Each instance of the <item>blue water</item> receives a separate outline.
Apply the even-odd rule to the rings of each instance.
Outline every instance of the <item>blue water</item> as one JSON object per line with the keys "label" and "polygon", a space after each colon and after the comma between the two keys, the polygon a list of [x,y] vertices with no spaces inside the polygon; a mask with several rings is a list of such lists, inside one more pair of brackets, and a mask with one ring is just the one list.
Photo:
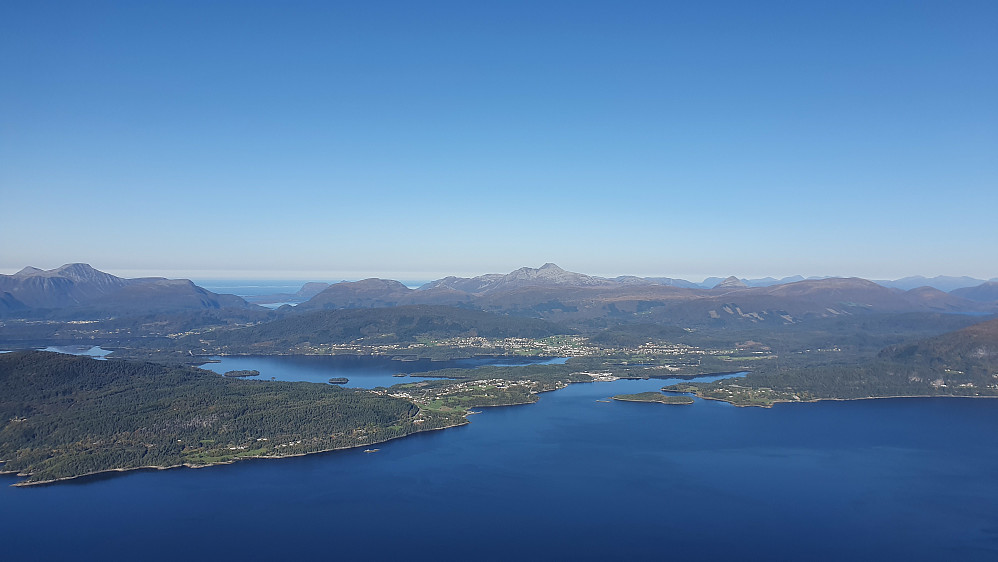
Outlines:
{"label": "blue water", "polygon": [[739,408],[700,399],[691,406],[596,401],[609,395],[658,389],[664,381],[623,381],[577,385],[543,395],[535,405],[485,409],[467,426],[417,435],[383,444],[374,455],[352,450],[289,459],[249,461],[211,468],[137,472],[27,489],[0,486],[0,523],[3,559],[173,560],[178,559],[373,559],[600,560],[604,559],[749,560],[996,560],[998,551],[998,401],[978,399],[902,399],[779,405],[772,409]]}
{"label": "blue water", "polygon": [[49,346],[40,350],[45,351],[75,355],[89,356],[95,359],[104,360],[113,352],[105,350],[98,346],[76,346],[73,345],[69,346]]}
{"label": "blue water", "polygon": [[422,380],[422,378],[404,377],[392,377],[397,373],[424,373],[447,368],[471,368],[488,365],[501,366],[516,366],[532,364],[563,364],[567,358],[539,358],[483,357],[443,361],[433,361],[425,359],[414,361],[401,361],[383,357],[338,355],[334,356],[236,356],[214,357],[219,363],[207,363],[201,367],[219,373],[235,370],[257,370],[261,375],[254,377],[243,377],[252,380],[257,379],[325,383],[332,377],[346,377],[350,381],[343,387],[354,388],[372,388]]}

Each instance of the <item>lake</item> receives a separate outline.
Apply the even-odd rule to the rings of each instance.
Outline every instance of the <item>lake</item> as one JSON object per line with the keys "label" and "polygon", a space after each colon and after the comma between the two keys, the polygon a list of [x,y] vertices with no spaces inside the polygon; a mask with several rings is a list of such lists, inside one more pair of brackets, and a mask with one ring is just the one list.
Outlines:
{"label": "lake", "polygon": [[270,379],[286,381],[326,383],[332,377],[344,377],[349,379],[348,383],[341,385],[348,388],[374,388],[380,386],[388,387],[397,384],[415,381],[409,377],[394,377],[393,374],[426,374],[432,371],[450,368],[472,368],[489,365],[498,366],[518,366],[534,364],[563,364],[568,358],[524,358],[504,356],[481,357],[440,361],[425,359],[410,361],[394,360],[388,357],[345,355],[329,356],[233,356],[213,357],[214,363],[206,363],[200,367],[222,374],[234,370],[256,370],[260,372],[260,376],[242,377],[251,380]]}
{"label": "lake", "polygon": [[279,460],[252,460],[221,467],[134,472],[26,489],[0,486],[0,519],[5,559],[147,559],[205,558],[285,559],[293,557],[352,559],[571,559],[640,558],[784,560],[998,560],[998,401],[979,399],[901,399],[778,405],[771,409],[743,408],[698,399],[692,406],[597,401],[612,395],[658,389],[664,380],[623,381],[581,384],[541,395],[538,404],[482,409],[470,425],[412,436],[383,444],[371,455],[357,449]]}

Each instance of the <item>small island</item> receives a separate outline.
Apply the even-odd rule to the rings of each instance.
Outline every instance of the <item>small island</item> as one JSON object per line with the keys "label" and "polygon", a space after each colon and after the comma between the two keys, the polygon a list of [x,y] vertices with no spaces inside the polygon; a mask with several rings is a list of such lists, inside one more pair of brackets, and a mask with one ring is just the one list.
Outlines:
{"label": "small island", "polygon": [[632,394],[615,395],[611,398],[619,401],[642,402],[654,402],[673,405],[689,405],[695,403],[692,397],[684,395],[667,395],[660,392],[649,391],[640,393]]}
{"label": "small island", "polygon": [[328,380],[329,384],[332,384],[339,385],[348,383],[349,379],[345,377],[333,377]]}
{"label": "small island", "polygon": [[223,376],[228,377],[232,377],[236,378],[247,377],[259,376],[260,372],[257,370],[232,370],[224,373]]}

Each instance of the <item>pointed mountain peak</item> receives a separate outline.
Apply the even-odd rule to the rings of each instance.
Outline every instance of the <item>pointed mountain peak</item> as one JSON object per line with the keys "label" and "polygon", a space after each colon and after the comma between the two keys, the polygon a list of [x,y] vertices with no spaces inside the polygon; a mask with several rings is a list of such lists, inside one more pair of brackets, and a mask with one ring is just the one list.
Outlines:
{"label": "pointed mountain peak", "polygon": [[43,270],[32,266],[27,266],[13,275],[23,277],[31,276],[43,273]]}
{"label": "pointed mountain peak", "polygon": [[120,280],[116,276],[100,271],[85,263],[70,263],[45,273],[55,277],[61,277],[70,279],[77,282],[84,281],[97,281],[104,282],[112,280]]}
{"label": "pointed mountain peak", "polygon": [[747,288],[748,286],[741,280],[734,276],[730,276],[714,286],[714,289],[730,289]]}
{"label": "pointed mountain peak", "polygon": [[53,273],[66,274],[72,274],[76,273],[83,274],[89,274],[97,271],[93,267],[86,263],[68,263],[70,264],[65,264],[53,270]]}
{"label": "pointed mountain peak", "polygon": [[557,272],[564,271],[564,270],[554,263],[548,262],[541,266],[538,270],[548,270]]}

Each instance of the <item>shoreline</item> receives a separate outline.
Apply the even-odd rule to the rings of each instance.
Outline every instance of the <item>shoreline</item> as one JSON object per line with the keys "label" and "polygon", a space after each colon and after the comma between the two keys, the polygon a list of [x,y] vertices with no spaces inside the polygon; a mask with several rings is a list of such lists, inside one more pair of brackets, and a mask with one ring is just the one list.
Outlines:
{"label": "shoreline", "polygon": [[[113,473],[121,473],[144,470],[167,470],[179,468],[199,469],[227,465],[246,460],[278,460],[353,449],[385,443],[419,434],[465,426],[472,423],[468,416],[483,413],[479,411],[473,412],[471,408],[494,408],[529,405],[538,400],[506,404],[478,406],[471,406],[465,411],[462,422],[433,428],[419,430],[402,436],[390,438],[385,440],[308,452],[271,456],[256,455],[234,458],[230,460],[200,465],[183,463],[167,466],[158,466],[152,465],[137,467],[107,469],[78,475],[39,481],[20,481],[10,485],[14,487],[26,488],[34,486],[51,485],[76,479]],[[532,392],[529,396],[536,396],[541,393],[552,392],[563,389],[574,383],[570,382],[555,388]],[[13,471],[0,471],[0,474],[9,474],[26,478],[31,475]]]}
{"label": "shoreline", "polygon": [[[257,455],[234,458],[230,460],[204,464],[181,463],[167,466],[150,465],[138,467],[116,468],[103,470],[77,475],[38,481],[21,481],[11,484],[12,487],[26,488],[36,486],[51,485],[83,478],[108,474],[147,470],[168,470],[180,468],[199,469],[228,465],[247,460],[278,460],[332,452],[343,451],[385,443],[418,434],[464,426],[471,423],[466,414],[463,422],[439,427],[416,431],[405,435],[384,440],[342,447],[337,447],[315,451],[274,456]],[[0,471],[0,475],[13,475],[26,478],[31,475],[12,471]]]}
{"label": "shoreline", "polygon": [[[464,412],[462,422],[426,429],[421,429],[408,434],[383,440],[301,453],[274,455],[258,455],[233,458],[229,460],[203,464],[180,463],[167,466],[150,465],[137,467],[113,468],[71,476],[37,481],[20,481],[9,485],[26,488],[33,486],[52,485],[57,483],[106,474],[145,470],[166,470],[178,468],[198,469],[231,464],[241,461],[254,459],[269,460],[277,460],[367,447],[427,432],[443,430],[470,424],[469,416],[482,413],[473,409],[494,408],[534,404],[537,399],[507,404],[469,406]],[[996,399],[998,395],[987,396],[955,395],[915,395],[873,396],[849,398],[821,398],[806,400],[786,400],[778,399],[766,404],[739,404],[723,398],[702,396],[695,392],[664,391],[681,395],[691,395],[699,399],[721,402],[742,408],[773,408],[776,404],[813,403],[828,401],[843,402],[847,401],[925,398],[973,398]],[[669,377],[656,377],[640,378],[622,377],[617,380],[651,380],[657,378],[693,378],[740,373],[744,371],[735,371],[728,373],[713,373],[678,375],[673,374]],[[530,392],[529,396],[560,390],[574,384],[592,384],[601,381],[563,381],[553,388]],[[0,468],[0,474],[28,478],[30,474]],[[620,399],[614,396],[612,400],[624,402],[647,402],[649,401]],[[657,401],[652,402],[670,405],[688,405],[686,404],[669,404]],[[0,459],[0,467],[6,463]]]}
{"label": "shoreline", "polygon": [[708,400],[726,403],[736,407],[752,408],[750,407],[771,408],[778,404],[811,404],[821,402],[843,402],[869,400],[912,399],[932,399],[941,398],[958,399],[962,398],[971,399],[998,399],[998,395],[979,396],[963,395],[909,395],[875,396],[848,398],[819,398],[807,400],[774,400],[768,404],[738,404],[725,399],[713,397],[701,396],[696,393],[677,392],[677,394],[691,394],[697,398],[704,400]]}

